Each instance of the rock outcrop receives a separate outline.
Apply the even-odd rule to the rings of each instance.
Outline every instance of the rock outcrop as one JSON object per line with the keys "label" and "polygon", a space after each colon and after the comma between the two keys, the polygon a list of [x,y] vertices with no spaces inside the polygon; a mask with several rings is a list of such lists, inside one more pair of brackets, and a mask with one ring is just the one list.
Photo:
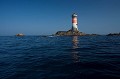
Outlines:
{"label": "rock outcrop", "polygon": [[56,35],[63,36],[75,36],[73,35],[77,36],[81,36],[88,35],[82,32],[69,30],[67,31],[60,31],[56,32],[55,36]]}
{"label": "rock outcrop", "polygon": [[110,33],[108,34],[106,35],[108,36],[120,36],[120,33]]}
{"label": "rock outcrop", "polygon": [[24,36],[24,34],[20,33],[18,34],[15,35],[17,36]]}

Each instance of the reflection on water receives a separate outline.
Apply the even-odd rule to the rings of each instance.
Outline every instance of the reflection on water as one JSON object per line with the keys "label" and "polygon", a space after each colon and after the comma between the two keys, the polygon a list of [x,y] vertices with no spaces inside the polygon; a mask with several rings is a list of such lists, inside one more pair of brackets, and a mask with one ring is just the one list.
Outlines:
{"label": "reflection on water", "polygon": [[73,62],[79,62],[79,56],[77,48],[79,48],[78,45],[79,44],[78,37],[77,36],[73,36],[72,42],[73,46],[72,49],[74,50],[72,52]]}
{"label": "reflection on water", "polygon": [[73,36],[72,42],[73,44],[73,49],[77,49],[78,47],[78,42],[79,44],[78,37],[77,36]]}

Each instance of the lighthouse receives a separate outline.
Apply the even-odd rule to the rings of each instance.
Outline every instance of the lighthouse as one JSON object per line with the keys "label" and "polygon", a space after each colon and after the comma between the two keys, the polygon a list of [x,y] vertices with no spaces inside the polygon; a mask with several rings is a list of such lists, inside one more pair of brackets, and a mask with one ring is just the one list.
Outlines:
{"label": "lighthouse", "polygon": [[72,16],[72,31],[74,32],[78,31],[77,21],[77,17],[76,13],[73,13]]}
{"label": "lighthouse", "polygon": [[56,35],[63,36],[83,36],[88,35],[84,33],[79,31],[78,28],[77,18],[77,14],[75,13],[73,13],[72,16],[72,28],[69,29],[71,30],[65,31],[60,31],[56,32],[55,36]]}

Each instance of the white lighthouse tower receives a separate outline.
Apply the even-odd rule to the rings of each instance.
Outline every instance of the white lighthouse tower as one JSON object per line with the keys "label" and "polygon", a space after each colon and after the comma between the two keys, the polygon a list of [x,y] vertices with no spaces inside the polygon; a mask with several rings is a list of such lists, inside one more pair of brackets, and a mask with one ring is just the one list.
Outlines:
{"label": "white lighthouse tower", "polygon": [[74,12],[72,15],[72,31],[74,32],[78,31],[77,20],[77,16]]}

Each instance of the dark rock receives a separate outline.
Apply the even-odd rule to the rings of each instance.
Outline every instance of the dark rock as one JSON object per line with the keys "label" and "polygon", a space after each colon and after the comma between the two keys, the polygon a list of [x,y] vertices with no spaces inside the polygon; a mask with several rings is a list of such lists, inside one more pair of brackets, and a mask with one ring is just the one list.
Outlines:
{"label": "dark rock", "polygon": [[108,34],[106,35],[108,36],[120,36],[120,33],[110,33]]}

